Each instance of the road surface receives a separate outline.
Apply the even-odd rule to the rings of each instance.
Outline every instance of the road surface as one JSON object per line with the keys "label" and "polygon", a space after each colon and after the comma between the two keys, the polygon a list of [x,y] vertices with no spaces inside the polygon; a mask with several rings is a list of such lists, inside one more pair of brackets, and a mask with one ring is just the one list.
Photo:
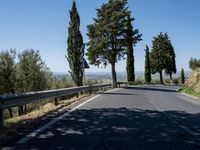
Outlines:
{"label": "road surface", "polygon": [[14,149],[50,149],[85,150],[200,150],[200,102],[176,92],[176,87],[168,86],[170,87],[147,87],[138,86],[115,89],[105,93],[97,94],[93,99],[85,100],[75,106],[65,114],[52,123],[43,127],[42,129],[23,139],[13,146]]}

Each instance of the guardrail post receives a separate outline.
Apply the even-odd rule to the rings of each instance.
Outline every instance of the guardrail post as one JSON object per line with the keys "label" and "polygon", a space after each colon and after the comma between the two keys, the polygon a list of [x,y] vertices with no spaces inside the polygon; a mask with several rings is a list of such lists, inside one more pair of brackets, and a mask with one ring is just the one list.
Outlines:
{"label": "guardrail post", "polygon": [[3,109],[0,108],[0,127],[3,127],[4,125],[4,118]]}
{"label": "guardrail post", "polygon": [[119,82],[118,82],[118,83],[119,88],[121,83]]}
{"label": "guardrail post", "polygon": [[54,103],[57,107],[58,103],[58,98],[54,98]]}

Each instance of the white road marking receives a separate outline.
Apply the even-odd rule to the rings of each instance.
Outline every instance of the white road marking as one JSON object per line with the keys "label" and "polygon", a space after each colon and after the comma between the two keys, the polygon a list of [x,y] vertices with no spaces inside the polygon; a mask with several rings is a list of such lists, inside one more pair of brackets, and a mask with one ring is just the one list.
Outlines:
{"label": "white road marking", "polygon": [[91,101],[100,96],[101,95],[97,95],[88,100],[82,103],[70,110],[68,111],[71,112],[72,112],[86,104]]}
{"label": "white road marking", "polygon": [[[97,95],[91,98],[84,102],[73,108],[67,112],[58,117],[46,124],[40,128],[29,134],[17,142],[15,143],[18,144],[24,144],[30,140],[35,137],[42,132],[49,128],[53,125],[60,120],[61,120],[67,116],[67,114],[68,116],[70,112],[72,112],[86,104],[100,96],[102,94],[98,94],[100,95]],[[119,90],[122,88],[117,88],[106,92],[107,93]]]}
{"label": "white road marking", "polygon": [[97,95],[80,104],[67,112],[51,121],[35,131],[29,134],[17,142],[15,143],[18,144],[24,144],[30,140],[35,137],[39,134],[47,129],[53,125],[60,120],[61,120],[67,116],[68,114],[69,116],[69,113],[74,111],[79,108],[91,101],[95,99],[100,96],[100,95],[101,94]]}

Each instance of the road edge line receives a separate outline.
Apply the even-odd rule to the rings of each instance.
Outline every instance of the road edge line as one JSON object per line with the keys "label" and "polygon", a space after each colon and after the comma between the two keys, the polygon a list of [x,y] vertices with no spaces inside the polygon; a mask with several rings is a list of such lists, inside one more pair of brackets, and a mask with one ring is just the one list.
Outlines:
{"label": "road edge line", "polygon": [[98,95],[97,95],[91,98],[84,102],[73,108],[67,112],[58,117],[44,125],[38,129],[34,131],[31,133],[30,133],[23,138],[16,142],[17,145],[21,144],[19,145],[24,144],[30,140],[35,137],[39,134],[44,131],[48,128],[49,128],[57,122],[62,119],[68,115],[69,115],[70,112],[72,112],[86,104],[100,96],[102,95],[100,94]]}

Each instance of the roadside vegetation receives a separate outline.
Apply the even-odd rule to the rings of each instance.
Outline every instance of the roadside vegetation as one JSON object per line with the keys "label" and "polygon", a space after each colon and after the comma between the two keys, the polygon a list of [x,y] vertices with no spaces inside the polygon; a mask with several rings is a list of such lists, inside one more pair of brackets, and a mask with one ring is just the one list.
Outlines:
{"label": "roadside vegetation", "polygon": [[182,92],[195,97],[200,98],[200,92],[195,91],[193,88],[187,87],[183,87],[179,90]]}
{"label": "roadside vegetation", "polygon": [[[194,71],[193,69],[193,72],[189,78],[188,78],[180,89],[179,91],[187,94],[192,96],[200,98],[200,70],[197,66]],[[191,64],[191,60],[189,64],[193,66],[195,65],[193,64]]]}
{"label": "roadside vegetation", "polygon": [[[66,88],[75,86],[74,80],[69,79],[64,76],[54,76],[43,60],[38,50],[28,49],[21,52],[17,53],[15,49],[11,49],[9,50],[1,51],[0,54],[0,95],[11,94],[24,93],[37,91]],[[4,111],[4,119],[14,118],[19,116],[23,116],[30,113],[34,111],[38,111],[43,108],[44,105],[49,104],[53,104],[54,106],[54,101],[46,99],[46,100],[15,107],[9,109]],[[86,85],[99,84],[104,81],[98,80],[86,80]],[[66,100],[73,98],[78,96],[76,95],[68,95],[60,98],[59,101]],[[21,119],[16,119],[19,120]]]}
{"label": "roadside vegetation", "polygon": [[191,70],[195,70],[199,68],[200,68],[200,59],[195,58],[191,58],[189,62],[189,66]]}

